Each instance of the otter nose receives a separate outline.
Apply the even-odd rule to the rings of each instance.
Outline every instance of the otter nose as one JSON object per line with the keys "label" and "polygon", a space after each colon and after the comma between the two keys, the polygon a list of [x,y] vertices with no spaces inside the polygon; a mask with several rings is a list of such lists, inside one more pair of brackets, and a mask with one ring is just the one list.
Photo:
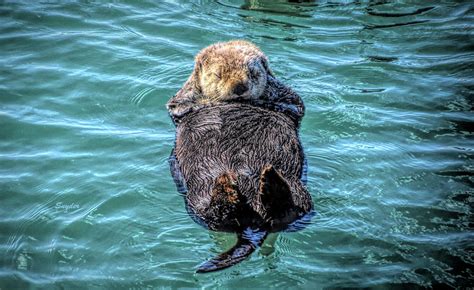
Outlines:
{"label": "otter nose", "polygon": [[241,95],[245,93],[248,89],[247,85],[243,84],[244,83],[240,83],[238,84],[237,84],[233,91],[233,93],[237,95]]}

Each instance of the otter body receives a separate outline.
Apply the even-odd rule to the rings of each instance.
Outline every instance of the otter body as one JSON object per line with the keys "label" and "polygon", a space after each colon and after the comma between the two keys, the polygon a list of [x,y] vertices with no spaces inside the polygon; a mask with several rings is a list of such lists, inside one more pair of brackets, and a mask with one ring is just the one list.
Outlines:
{"label": "otter body", "polygon": [[274,77],[268,66],[268,58],[254,45],[244,41],[233,41],[211,45],[198,54],[193,72],[185,84],[166,105],[176,126],[176,142],[170,158],[171,171],[179,192],[183,193],[188,211],[195,221],[212,230],[233,232],[237,233],[238,241],[234,247],[200,266],[197,272],[209,272],[232,266],[249,256],[264,240],[268,233],[287,229],[312,212],[312,199],[305,187],[305,158],[298,134],[299,125],[304,114],[304,104],[297,94]]}
{"label": "otter body", "polygon": [[[301,181],[304,163],[304,154],[298,136],[297,129],[289,118],[283,114],[244,104],[223,104],[204,108],[185,117],[177,128],[175,154],[187,188],[185,199],[188,207],[193,216],[213,230],[237,232],[249,227],[270,231],[280,230],[297,218],[311,210],[311,198]],[[263,200],[266,193],[282,198],[274,201],[284,203],[286,208],[273,209],[266,208]],[[265,192],[264,186],[279,181],[287,184],[281,186],[279,192],[273,192],[271,188]],[[217,206],[227,207],[221,209]]]}
{"label": "otter body", "polygon": [[216,231],[237,232],[238,242],[233,248],[200,266],[197,272],[207,272],[226,268],[243,260],[255,250],[263,241],[268,233],[287,229],[289,225],[311,212],[312,208],[311,197],[303,183],[305,171],[305,157],[299,140],[297,127],[291,118],[282,113],[276,112],[246,104],[221,104],[204,108],[186,115],[178,124],[176,134],[176,143],[171,160],[172,173],[185,198],[187,210],[196,222]]}

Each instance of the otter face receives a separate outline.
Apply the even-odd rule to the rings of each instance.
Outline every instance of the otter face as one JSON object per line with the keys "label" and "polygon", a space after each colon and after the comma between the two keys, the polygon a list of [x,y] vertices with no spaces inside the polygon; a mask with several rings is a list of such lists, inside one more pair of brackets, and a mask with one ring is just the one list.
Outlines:
{"label": "otter face", "polygon": [[201,102],[225,101],[236,99],[256,99],[260,97],[264,91],[267,81],[268,75],[272,73],[268,70],[268,61],[264,54],[254,45],[248,42],[242,41],[233,41],[229,42],[216,44],[209,47],[200,52],[196,58],[196,65],[195,69],[196,77],[202,96]]}

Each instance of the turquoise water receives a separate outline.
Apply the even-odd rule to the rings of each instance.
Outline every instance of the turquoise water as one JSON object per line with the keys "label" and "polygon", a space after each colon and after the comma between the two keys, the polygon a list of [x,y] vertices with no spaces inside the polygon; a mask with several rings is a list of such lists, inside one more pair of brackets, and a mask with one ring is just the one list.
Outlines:
{"label": "turquoise water", "polygon": [[[200,288],[233,287],[326,288],[341,287],[472,286],[474,241],[473,222],[474,190],[473,133],[474,3],[454,1],[380,1],[288,3],[284,1],[168,1],[96,3],[1,2],[0,7],[0,285],[0,289],[138,289],[158,286]],[[181,87],[193,68],[193,55],[210,43],[239,38],[252,40],[268,55],[274,74],[301,94],[307,107],[300,134],[309,162],[308,186],[317,212],[310,225],[302,231],[271,236],[263,247],[242,263],[224,271],[208,274],[194,274],[197,265],[234,244],[233,234],[211,233],[191,220],[170,176],[167,159],[174,142],[174,129],[164,104]]]}

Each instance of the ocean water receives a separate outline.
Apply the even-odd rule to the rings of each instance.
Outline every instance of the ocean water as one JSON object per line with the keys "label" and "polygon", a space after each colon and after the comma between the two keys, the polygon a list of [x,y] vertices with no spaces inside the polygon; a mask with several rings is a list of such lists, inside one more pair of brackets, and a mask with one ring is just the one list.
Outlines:
{"label": "ocean water", "polygon": [[[474,122],[474,3],[467,1],[303,1],[216,1],[116,1],[109,3],[82,1],[0,1],[0,289],[95,289],[192,288],[303,288],[312,289],[348,287],[390,288],[451,286],[463,288],[473,286]],[[167,160],[174,143],[174,129],[164,104],[182,85],[193,69],[193,55],[210,43],[240,38],[255,42],[266,53],[276,76],[297,91],[305,101],[306,111],[300,132],[309,163],[308,184],[317,211],[310,225],[303,231],[273,235],[247,260],[222,272],[195,274],[197,265],[233,245],[236,239],[233,234],[209,232],[190,219],[170,175]]]}

